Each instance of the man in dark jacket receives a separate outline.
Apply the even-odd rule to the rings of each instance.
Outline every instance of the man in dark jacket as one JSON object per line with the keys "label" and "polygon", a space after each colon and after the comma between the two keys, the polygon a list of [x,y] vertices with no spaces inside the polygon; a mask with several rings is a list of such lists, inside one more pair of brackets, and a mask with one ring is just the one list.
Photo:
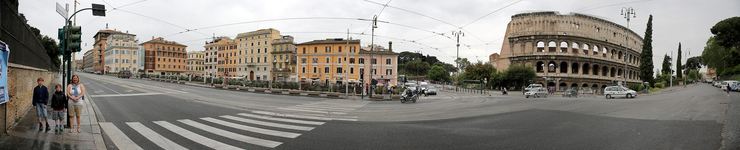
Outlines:
{"label": "man in dark jacket", "polygon": [[37,117],[39,121],[39,131],[43,131],[44,130],[43,125],[46,124],[46,131],[48,132],[50,129],[49,125],[47,121],[48,117],[46,106],[49,98],[48,88],[42,84],[44,83],[44,78],[38,78],[37,80],[37,84],[38,84],[33,90],[33,98],[32,104],[35,108],[36,109]]}

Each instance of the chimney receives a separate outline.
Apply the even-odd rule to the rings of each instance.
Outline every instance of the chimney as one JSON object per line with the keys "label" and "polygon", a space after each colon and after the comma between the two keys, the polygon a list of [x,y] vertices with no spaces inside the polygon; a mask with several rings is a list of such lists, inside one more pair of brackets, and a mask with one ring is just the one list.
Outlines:
{"label": "chimney", "polygon": [[109,28],[108,23],[106,23],[106,27],[104,28],[108,29]]}
{"label": "chimney", "polygon": [[388,44],[388,51],[391,52],[392,52],[392,41],[389,41]]}

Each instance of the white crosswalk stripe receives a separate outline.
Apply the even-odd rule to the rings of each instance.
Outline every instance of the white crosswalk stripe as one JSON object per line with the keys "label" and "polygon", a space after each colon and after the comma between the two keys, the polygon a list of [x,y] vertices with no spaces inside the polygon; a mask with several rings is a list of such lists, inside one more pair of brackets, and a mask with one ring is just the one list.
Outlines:
{"label": "white crosswalk stripe", "polygon": [[106,133],[113,143],[114,144],[120,149],[135,150],[141,150],[142,148],[140,147],[135,143],[128,137],[118,128],[112,123],[108,122],[100,122],[99,124],[102,130]]}
{"label": "white crosswalk stripe", "polygon": [[278,118],[267,116],[263,116],[251,114],[241,113],[237,115],[239,115],[253,118],[269,120],[286,122],[293,123],[303,124],[314,125],[323,125],[324,123],[325,122],[309,121],[301,120],[282,118]]}
{"label": "white crosswalk stripe", "polygon": [[[252,111],[249,112],[194,119],[181,119],[174,121],[153,121],[148,124],[145,122],[124,122],[126,125],[118,126],[109,122],[100,122],[101,128],[118,149],[173,149],[177,150],[186,149],[202,149],[203,147],[196,148],[191,146],[201,145],[213,149],[245,149],[244,145],[252,145],[257,147],[274,148],[279,146],[291,139],[296,139],[306,132],[309,132],[331,120],[343,120],[356,121],[356,118],[338,118],[314,116],[308,116],[297,114],[292,114],[263,111]],[[145,143],[134,143],[133,138],[149,140]],[[219,140],[231,139],[227,141],[219,141]]]}
{"label": "white crosswalk stripe", "polygon": [[157,133],[138,122],[127,122],[126,124],[142,135],[146,138],[154,143],[160,147],[167,150],[179,150],[188,149],[177,144]]}
{"label": "white crosswalk stripe", "polygon": [[217,128],[203,124],[188,119],[184,119],[182,120],[178,120],[178,121],[196,128],[215,134],[235,140],[243,142],[257,145],[272,148],[279,146],[279,145],[283,143],[274,141],[256,138],[238,134]]}
{"label": "white crosswalk stripe", "polygon": [[314,127],[310,127],[293,125],[284,124],[268,122],[250,119],[238,117],[227,115],[223,116],[220,116],[220,117],[237,121],[248,123],[261,125],[265,126],[269,126],[281,128],[297,130],[308,131],[309,131],[315,128]]}
{"label": "white crosswalk stripe", "polygon": [[233,123],[208,117],[204,118],[200,118],[203,120],[222,125],[229,127],[230,127],[243,130],[262,134],[276,136],[280,137],[293,138],[300,136],[300,134],[296,133],[287,132],[272,130],[254,127],[243,125]]}
{"label": "white crosswalk stripe", "polygon": [[215,149],[228,149],[232,150],[241,149],[237,147],[236,147],[216,141],[203,136],[197,134],[187,130],[165,121],[156,121],[153,123],[155,123],[173,132],[202,145]]}
{"label": "white crosswalk stripe", "polygon": [[[322,101],[298,105],[285,107],[276,108],[283,111],[288,113],[270,113],[262,111],[252,111],[255,113],[266,115],[278,116],[285,117],[306,119],[323,120],[330,120],[353,121],[358,121],[357,116],[348,115],[357,109],[364,107],[364,106],[370,102],[364,101],[355,101],[333,100],[325,100]],[[302,115],[291,115],[291,114],[298,113]]]}

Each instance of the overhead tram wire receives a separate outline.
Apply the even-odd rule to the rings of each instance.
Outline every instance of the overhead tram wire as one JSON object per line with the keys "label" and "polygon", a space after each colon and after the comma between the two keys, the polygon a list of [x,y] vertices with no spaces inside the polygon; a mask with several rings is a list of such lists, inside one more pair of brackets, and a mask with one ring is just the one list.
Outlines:
{"label": "overhead tram wire", "polygon": [[136,15],[143,17],[144,17],[157,21],[170,25],[176,27],[181,28],[187,31],[192,31],[206,36],[210,36],[209,35],[201,32],[192,30],[188,28],[175,24],[164,20],[149,16],[148,16],[134,12],[122,9],[117,9],[119,10]]}
{"label": "overhead tram wire", "polygon": [[[141,0],[139,1],[133,2],[121,5],[121,6],[116,7],[112,5],[106,1],[102,1],[109,5],[109,6],[113,8],[109,10],[106,10],[106,13],[110,13],[113,12],[118,9],[129,6],[143,2],[148,0]],[[95,18],[85,23],[83,26],[87,25],[103,17],[95,17]]]}
{"label": "overhead tram wire", "polygon": [[[390,1],[386,2],[386,4],[382,5],[383,7],[381,9],[375,16],[380,17],[380,16],[384,10],[392,0],[388,0]],[[365,29],[362,33],[366,32],[368,29]],[[372,26],[371,27],[372,29]]]}
{"label": "overhead tram wire", "polygon": [[593,6],[589,8],[590,7],[585,7],[581,9],[574,11],[575,12],[582,12],[596,9],[608,7],[622,5],[626,4],[642,2],[652,1],[654,0],[635,0],[631,1],[623,2],[614,3],[610,4],[602,5]]}
{"label": "overhead tram wire", "polygon": [[[439,48],[427,45],[422,43],[416,42],[412,40],[405,39],[392,37],[391,36],[375,35],[377,37],[389,39],[393,40],[397,40],[402,42],[411,43],[424,47],[432,49],[439,51]],[[309,34],[348,34],[345,32],[325,32],[320,31],[316,32],[280,32],[283,33],[295,33],[302,34],[300,33]],[[366,36],[370,36],[369,34],[361,33],[354,33],[350,32],[349,34],[354,35]]]}
{"label": "overhead tram wire", "polygon": [[[296,17],[294,18],[286,18],[270,19],[256,20],[239,22],[208,26],[192,29],[186,29],[186,30],[164,36],[164,37],[168,37],[189,32],[193,31],[197,31],[206,29],[210,29],[223,27],[230,26],[245,24],[265,22],[279,21],[294,20],[312,20],[316,19],[341,20],[345,20],[368,21],[373,21],[369,19],[358,18],[340,17]],[[386,21],[379,20],[376,22],[394,25],[407,28],[421,31],[431,33],[437,36],[441,36],[449,39],[453,39],[452,38],[442,33],[432,31],[412,26],[402,24],[394,23]]]}
{"label": "overhead tram wire", "polygon": [[518,3],[522,1],[523,0],[515,0],[515,1],[504,6],[493,11],[478,18],[462,26],[460,26],[460,28],[464,28],[478,21],[479,21],[488,16],[504,9]]}

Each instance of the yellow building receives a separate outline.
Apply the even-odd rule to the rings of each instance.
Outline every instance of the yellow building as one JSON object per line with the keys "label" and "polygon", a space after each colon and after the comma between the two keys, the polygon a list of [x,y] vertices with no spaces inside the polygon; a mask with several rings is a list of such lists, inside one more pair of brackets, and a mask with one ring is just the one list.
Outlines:
{"label": "yellow building", "polygon": [[296,56],[297,54],[298,63],[296,66],[298,80],[305,82],[333,83],[343,83],[346,78],[349,83],[359,82],[360,72],[364,70],[364,58],[361,57],[359,52],[360,44],[360,40],[347,40],[339,38],[341,39],[334,39],[318,40],[302,43],[296,45],[297,49]]}
{"label": "yellow building", "polygon": [[205,63],[207,76],[222,77],[238,77],[237,72],[237,67],[239,63],[241,63],[237,54],[237,46],[234,40],[228,37],[219,37],[214,40],[206,43],[204,47],[206,49],[205,54],[206,59]]}
{"label": "yellow building", "polygon": [[145,62],[144,69],[148,74],[171,75],[178,75],[186,71],[186,61],[187,57],[186,48],[187,46],[171,41],[164,40],[162,37],[159,37],[143,43],[141,44],[144,49],[145,53]]}
{"label": "yellow building", "polygon": [[268,80],[272,79],[270,72],[272,65],[271,61],[273,48],[272,43],[274,39],[281,39],[280,31],[271,28],[269,29],[262,29],[250,32],[242,33],[238,34],[234,41],[237,43],[236,59],[233,59],[239,64],[236,70],[236,75],[239,77],[243,77],[249,80]]}

